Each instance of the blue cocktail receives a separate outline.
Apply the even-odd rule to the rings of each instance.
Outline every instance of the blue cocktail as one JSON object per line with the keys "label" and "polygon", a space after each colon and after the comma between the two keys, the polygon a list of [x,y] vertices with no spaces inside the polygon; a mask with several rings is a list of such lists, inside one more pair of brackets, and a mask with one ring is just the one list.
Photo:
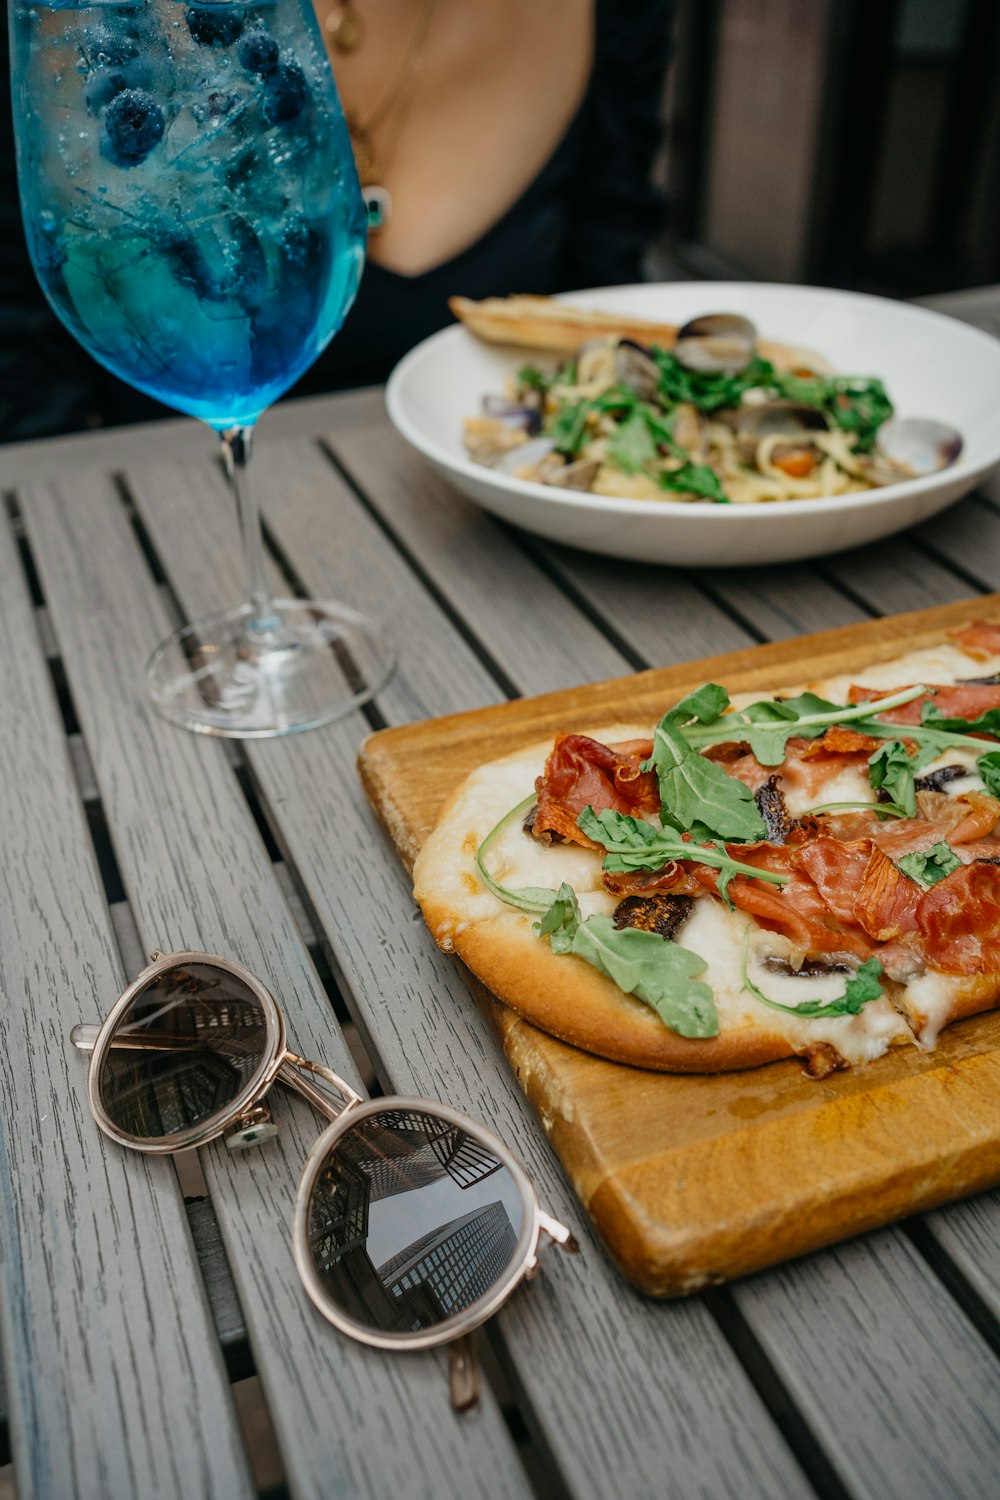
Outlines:
{"label": "blue cocktail", "polygon": [[278,733],[326,721],[376,691],[389,671],[386,648],[371,623],[341,606],[273,600],[268,590],[259,521],[246,483],[251,434],[257,417],[305,371],[337,331],[355,295],[364,260],[365,216],[346,127],[310,0],[185,5],[169,0],[86,4],[11,0],[14,105],[22,206],[33,263],[52,306],[79,341],[118,377],[218,430],[238,497],[252,604],[193,626],[159,650],[150,666],[150,688],[158,708],[187,727],[235,735]]}

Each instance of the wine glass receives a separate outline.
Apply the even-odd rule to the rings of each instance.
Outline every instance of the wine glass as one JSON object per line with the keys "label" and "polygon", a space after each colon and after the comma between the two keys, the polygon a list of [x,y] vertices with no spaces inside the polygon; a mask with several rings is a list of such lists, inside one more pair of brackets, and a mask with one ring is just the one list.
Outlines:
{"label": "wine glass", "polygon": [[217,430],[237,503],[250,601],[179,630],[156,650],[146,672],[151,701],[165,717],[192,730],[236,737],[263,737],[314,727],[369,699],[390,677],[394,655],[380,629],[366,617],[338,603],[271,597],[260,518],[247,473],[254,429],[259,415],[307,369],[335,334],[353,301],[363,267],[366,221],[348,133],[310,0],[10,0],[13,97],[21,203],[33,265],[53,309],[84,347],[118,377]]}

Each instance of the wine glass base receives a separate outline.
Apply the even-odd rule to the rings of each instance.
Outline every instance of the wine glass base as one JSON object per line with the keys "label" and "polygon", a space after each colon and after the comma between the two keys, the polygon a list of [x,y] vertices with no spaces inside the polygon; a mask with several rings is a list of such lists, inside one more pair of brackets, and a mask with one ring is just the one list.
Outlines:
{"label": "wine glass base", "polygon": [[146,670],[147,691],[155,708],[170,722],[195,732],[233,738],[263,738],[303,731],[331,722],[370,700],[388,681],[397,665],[394,649],[378,627],[365,616],[337,603],[308,600],[281,599],[273,601],[273,615],[265,622],[254,621],[251,606],[245,605],[202,619],[175,632],[154,651]]}

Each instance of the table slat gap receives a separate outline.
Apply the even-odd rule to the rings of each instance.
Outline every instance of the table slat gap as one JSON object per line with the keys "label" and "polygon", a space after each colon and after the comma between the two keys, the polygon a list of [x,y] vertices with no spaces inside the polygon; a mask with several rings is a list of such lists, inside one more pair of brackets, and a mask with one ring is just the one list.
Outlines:
{"label": "table slat gap", "polygon": [[382,1093],[374,1038],[363,1034],[352,1014],[346,996],[349,987],[347,979],[337,972],[337,967],[323,939],[304,884],[283,858],[272,866],[276,878],[285,898],[291,918],[298,930],[334,1015],[366,1094]]}
{"label": "table slat gap", "polygon": [[588,598],[601,621],[606,623],[630,653],[640,652],[644,660],[657,667],[755,644],[757,634],[736,621],[729,611],[720,607],[700,588],[696,574],[650,566],[641,568],[629,562],[561,548],[547,542],[538,542],[559,578],[581,596]]}
{"label": "table slat gap", "polygon": [[[620,673],[630,665],[586,615],[581,615],[559,584],[542,572],[500,524],[470,504],[445,482],[417,462],[383,417],[364,426],[330,430],[327,444],[359,491],[417,563],[420,580],[432,582],[436,595],[447,598],[453,618],[485,643],[509,679],[525,693]],[[541,677],[538,664],[547,664]]]}
{"label": "table slat gap", "polygon": [[[382,530],[314,443],[298,439],[262,445],[255,459],[265,522],[311,597],[333,597],[380,618],[400,651],[402,667],[376,700],[375,711],[405,720],[425,717],[454,677],[472,686],[476,702],[500,702],[505,696],[472,648],[456,634],[449,620],[423,590],[412,587],[413,576],[398,552],[385,548]],[[232,504],[218,475],[201,467],[151,465],[135,480],[134,489],[141,490],[145,522],[162,555],[171,549],[160,545],[164,508],[177,508],[179,485],[189,486],[188,525],[201,540],[201,556],[195,560],[192,547],[186,548],[188,578],[197,561],[202,598],[219,597],[214,558],[231,555],[236,531]],[[296,548],[286,545],[289,517],[298,517],[304,544]],[[244,590],[239,567],[222,587],[238,599]],[[276,506],[267,499],[269,488],[280,498]],[[456,696],[448,701],[465,706],[467,699]]]}
{"label": "table slat gap", "polygon": [[[168,580],[130,488],[127,471],[123,469],[116,469],[108,476],[115,492],[120,500],[148,570],[154,583],[161,588],[168,584]],[[218,465],[219,461],[217,456],[215,460]]]}
{"label": "table slat gap", "polygon": [[995,575],[989,565],[990,560],[988,555],[979,561],[987,563],[987,570],[981,573],[976,570],[977,564],[973,558],[959,560],[959,555],[950,555],[938,541],[926,542],[922,538],[917,540],[916,546],[923,548],[928,559],[941,564],[946,564],[957,579],[966,587],[975,590],[978,595],[987,594],[994,591],[1000,579],[1000,570]]}
{"label": "table slat gap", "polygon": [[43,606],[38,606],[36,610],[36,620],[43,651],[47,658],[54,658],[59,654],[47,609]]}
{"label": "table slat gap", "polygon": [[109,904],[109,912],[118,948],[122,958],[123,972],[127,975],[137,974],[148,960],[131,906],[127,900],[123,899]]}
{"label": "table slat gap", "polygon": [[861,607],[877,618],[905,611],[918,596],[929,606],[953,601],[969,588],[975,588],[969,604],[973,604],[979,590],[961,577],[958,573],[910,537],[893,543],[891,570],[887,570],[881,549],[872,547],[838,555],[825,561],[818,572],[834,582]]}
{"label": "table slat gap", "polygon": [[320,438],[316,447],[360,504],[456,632],[476,655],[485,669],[493,678],[502,694],[508,698],[517,698],[522,694],[501,664],[456,608],[445,592],[439,588],[430,572],[423,565],[419,557],[399,534],[395,533],[327,439]]}
{"label": "table slat gap", "polygon": [[[849,575],[842,574],[824,565],[815,569],[815,576],[829,587],[836,590],[858,610],[860,618],[880,619],[894,611],[879,606],[875,601],[869,598],[850,581]],[[954,594],[948,593],[948,599],[952,598]]]}
{"label": "table slat gap", "polygon": [[[866,1235],[732,1285],[732,1297],[787,1388],[807,1405],[813,1432],[849,1493],[870,1500],[995,1500],[996,1454],[1000,1443],[1000,1368],[977,1329],[899,1228]],[[821,1350],[815,1338],[815,1309],[819,1304],[829,1309]]]}
{"label": "table slat gap", "polygon": [[[279,574],[290,596],[305,601],[317,598],[316,594],[310,592],[291,560],[266,520],[262,519],[262,534],[266,553]],[[374,731],[385,726],[386,721],[377,700],[370,700],[360,706],[359,711]]]}
{"label": "table slat gap", "polygon": [[989,591],[1000,585],[1000,519],[974,496],[952,507],[941,517],[924,523],[914,534],[914,542],[938,560],[943,560],[959,577],[979,590]]}
{"label": "table slat gap", "polygon": [[314,951],[321,945],[314,921],[301,894],[300,886],[296,881],[284,858],[274,863],[274,873],[306,948]]}
{"label": "table slat gap", "polygon": [[81,799],[85,805],[98,802],[99,796],[91,762],[82,735],[78,732],[67,734],[67,744]]}
{"label": "table slat gap", "polygon": [[768,636],[752,618],[750,614],[736,606],[724,589],[713,584],[705,574],[692,575],[692,584],[703,598],[739,628],[751,642],[762,643],[768,641]]}
{"label": "table slat gap", "polygon": [[230,1382],[248,1378],[256,1372],[247,1334],[246,1321],[218,1222],[210,1197],[189,1197],[185,1197],[185,1211],[200,1269],[204,1282],[216,1332],[223,1350]]}
{"label": "table slat gap", "polygon": [[995,1249],[1000,1240],[1000,1191],[980,1195],[927,1216],[921,1221],[951,1259],[981,1304],[988,1308],[995,1322],[1000,1322],[1000,1268]]}
{"label": "table slat gap", "polygon": [[810,559],[803,563],[753,569],[704,570],[698,574],[699,585],[708,592],[718,607],[735,611],[742,622],[764,642],[797,637],[835,626],[860,623],[871,617],[871,611],[856,604],[835,584],[823,579]]}
{"label": "table slat gap", "polygon": [[706,1292],[704,1299],[723,1335],[742,1365],[820,1500],[852,1500],[852,1492],[843,1483],[806,1419],[793,1391],[784,1380],[737,1304],[730,1287],[719,1287]]}
{"label": "table slat gap", "polygon": [[540,539],[495,520],[494,523],[522,553],[608,641],[624,663],[639,671],[645,670],[651,664],[647,656],[637,649],[618,629],[615,624],[586,593],[569,574],[559,568],[553,550]]}

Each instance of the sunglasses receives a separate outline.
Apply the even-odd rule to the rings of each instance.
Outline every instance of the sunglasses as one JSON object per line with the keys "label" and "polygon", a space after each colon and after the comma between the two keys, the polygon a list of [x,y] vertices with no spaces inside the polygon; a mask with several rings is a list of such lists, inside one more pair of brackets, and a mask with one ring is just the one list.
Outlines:
{"label": "sunglasses", "polygon": [[273,995],[252,973],[233,962],[202,952],[151,953],[149,965],[122,994],[102,1026],[77,1025],[70,1035],[75,1046],[92,1054],[88,1078],[89,1105],[100,1128],[117,1143],[145,1153],[170,1154],[225,1136],[230,1151],[257,1145],[278,1133],[264,1098],[276,1079],[298,1092],[331,1122],[310,1152],[295,1196],[293,1254],[306,1291],[320,1312],[342,1332],[368,1345],[391,1350],[424,1349],[448,1343],[451,1400],[458,1411],[476,1405],[480,1383],[470,1333],[498,1310],[520,1282],[535,1276],[539,1251],[551,1242],[573,1253],[579,1248],[571,1231],[544,1212],[523,1167],[491,1132],[449,1107],[422,1098],[386,1097],[366,1101],[332,1070],[298,1056],[287,1047],[284,1018]]}

